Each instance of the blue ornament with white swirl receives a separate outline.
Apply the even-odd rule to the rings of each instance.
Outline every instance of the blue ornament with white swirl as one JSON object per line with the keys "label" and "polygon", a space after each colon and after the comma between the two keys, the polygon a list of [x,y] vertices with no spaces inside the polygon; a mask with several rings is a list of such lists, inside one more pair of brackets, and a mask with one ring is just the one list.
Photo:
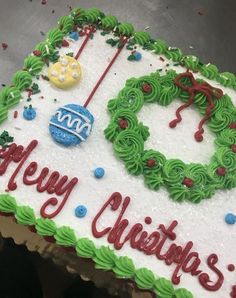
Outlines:
{"label": "blue ornament with white swirl", "polygon": [[77,145],[86,140],[91,132],[94,119],[93,115],[84,107],[79,105],[73,104],[68,104],[58,109],[55,113],[50,120],[49,125],[49,130],[52,137],[55,141],[65,146]]}

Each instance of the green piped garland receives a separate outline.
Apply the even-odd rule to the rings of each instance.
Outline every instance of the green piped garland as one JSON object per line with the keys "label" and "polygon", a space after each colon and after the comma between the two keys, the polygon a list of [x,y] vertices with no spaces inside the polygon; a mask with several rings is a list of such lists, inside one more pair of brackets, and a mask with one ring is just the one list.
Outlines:
{"label": "green piped garland", "polygon": [[73,247],[78,255],[83,258],[87,258],[92,259],[95,263],[95,268],[107,271],[113,271],[117,278],[134,280],[138,287],[145,290],[152,290],[156,294],[158,298],[193,298],[193,295],[187,290],[183,288],[175,289],[170,281],[164,278],[155,276],[152,271],[151,271],[146,268],[142,268],[136,269],[132,260],[126,256],[118,257],[110,247],[103,246],[96,248],[93,242],[86,238],[76,238],[75,233],[71,228],[66,226],[58,227],[56,225],[51,219],[36,218],[33,209],[27,206],[18,206],[14,198],[8,194],[0,194],[0,212],[4,213],[8,216],[10,215],[15,216],[17,223],[30,227],[34,226],[38,234],[44,237],[53,237],[58,245],[68,248]]}
{"label": "green piped garland", "polygon": [[[182,161],[178,159],[168,159],[160,152],[151,149],[149,150],[145,149],[145,142],[149,136],[149,130],[143,123],[138,121],[137,114],[145,103],[157,103],[163,106],[168,106],[174,99],[179,97],[184,102],[189,98],[189,94],[178,87],[174,84],[174,80],[177,75],[172,69],[162,76],[157,72],[150,75],[137,78],[132,78],[126,81],[126,85],[119,93],[116,99],[113,99],[108,102],[108,109],[111,115],[111,122],[105,130],[105,137],[113,143],[113,148],[116,156],[124,162],[126,170],[131,174],[136,176],[143,175],[145,183],[151,190],[158,190],[161,186],[165,186],[169,192],[171,198],[176,202],[189,201],[193,203],[198,203],[202,200],[212,197],[217,189],[231,189],[236,187],[236,131],[234,126],[236,125],[236,110],[229,96],[225,95],[219,99],[215,101],[215,106],[212,112],[212,116],[208,122],[209,129],[217,135],[215,140],[216,150],[211,159],[209,164],[204,164],[196,163],[186,164]],[[196,93],[194,102],[199,111],[204,114],[207,106],[207,100],[204,94],[200,93]]]}

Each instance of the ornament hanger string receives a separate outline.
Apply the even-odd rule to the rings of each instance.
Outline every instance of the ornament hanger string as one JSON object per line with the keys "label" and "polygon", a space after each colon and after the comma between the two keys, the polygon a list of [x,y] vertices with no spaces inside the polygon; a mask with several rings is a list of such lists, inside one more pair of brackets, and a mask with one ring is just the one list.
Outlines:
{"label": "ornament hanger string", "polygon": [[[94,87],[86,100],[84,104],[84,108],[85,106],[86,108],[92,99],[95,93],[104,79],[108,72],[123,49],[128,40],[128,37],[124,37],[120,36],[120,44],[115,54],[110,62],[104,71]],[[86,37],[76,55],[75,57],[76,61],[80,56],[82,52],[89,40],[91,36],[95,31],[96,33],[96,28],[93,26],[87,26],[89,27],[85,27],[81,35],[82,36],[86,35]]]}

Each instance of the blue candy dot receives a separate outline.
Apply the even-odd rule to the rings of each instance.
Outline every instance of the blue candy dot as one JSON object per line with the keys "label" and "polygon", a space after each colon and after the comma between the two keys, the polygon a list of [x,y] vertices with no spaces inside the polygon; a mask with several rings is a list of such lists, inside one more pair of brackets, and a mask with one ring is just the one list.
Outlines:
{"label": "blue candy dot", "polygon": [[83,205],[78,205],[80,206],[76,207],[75,212],[75,216],[81,218],[85,217],[85,216],[87,212],[87,208]]}
{"label": "blue candy dot", "polygon": [[233,213],[228,213],[225,217],[225,222],[228,224],[232,225],[236,223],[236,215],[232,214]]}
{"label": "blue candy dot", "polygon": [[142,54],[140,52],[136,52],[132,55],[134,55],[136,61],[140,61],[142,57]]}
{"label": "blue candy dot", "polygon": [[103,177],[105,173],[105,170],[103,168],[99,167],[95,169],[94,172],[94,176],[99,179]]}
{"label": "blue candy dot", "polygon": [[30,106],[30,107],[24,109],[23,116],[26,120],[33,120],[36,116],[36,112],[34,108]]}
{"label": "blue candy dot", "polygon": [[73,33],[72,31],[69,35],[70,38],[76,41],[79,39],[79,33],[75,31]]}

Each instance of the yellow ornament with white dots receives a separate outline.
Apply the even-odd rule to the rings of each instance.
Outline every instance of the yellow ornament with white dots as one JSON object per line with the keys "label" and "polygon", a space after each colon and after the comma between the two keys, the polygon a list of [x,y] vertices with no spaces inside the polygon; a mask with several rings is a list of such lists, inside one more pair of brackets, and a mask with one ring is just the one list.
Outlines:
{"label": "yellow ornament with white dots", "polygon": [[59,58],[59,61],[50,66],[48,70],[48,76],[51,83],[61,89],[67,89],[72,87],[79,83],[79,82],[81,78],[81,67],[78,61],[74,58],[66,55]]}

